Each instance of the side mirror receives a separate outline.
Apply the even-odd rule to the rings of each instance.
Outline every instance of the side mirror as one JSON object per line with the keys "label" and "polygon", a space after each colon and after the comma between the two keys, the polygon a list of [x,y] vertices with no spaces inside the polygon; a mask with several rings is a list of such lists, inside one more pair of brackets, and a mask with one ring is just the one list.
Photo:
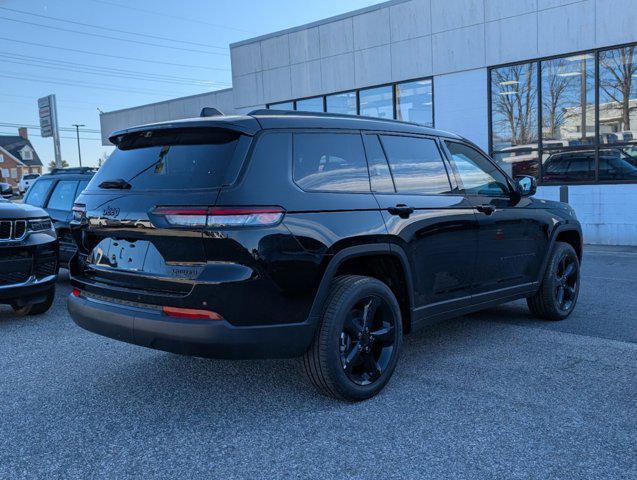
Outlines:
{"label": "side mirror", "polygon": [[537,188],[537,182],[535,178],[530,176],[519,176],[514,179],[516,189],[518,194],[522,197],[527,197],[535,195]]}

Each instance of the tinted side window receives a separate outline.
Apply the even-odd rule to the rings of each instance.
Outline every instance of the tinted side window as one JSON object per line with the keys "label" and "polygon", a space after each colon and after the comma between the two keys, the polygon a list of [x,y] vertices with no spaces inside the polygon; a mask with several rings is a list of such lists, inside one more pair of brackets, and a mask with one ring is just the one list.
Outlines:
{"label": "tinted side window", "polygon": [[402,136],[384,135],[381,138],[389,162],[396,189],[400,193],[438,194],[449,193],[451,189],[450,181],[439,150],[434,140],[423,138]]}
{"label": "tinted side window", "polygon": [[395,193],[395,189],[387,161],[383,150],[377,135],[364,135],[364,140],[368,163],[372,191],[382,193]]}
{"label": "tinted side window", "polygon": [[464,192],[469,195],[502,196],[507,196],[509,192],[508,184],[504,175],[486,158],[476,150],[466,145],[454,142],[446,141],[446,145],[450,152],[452,157],[452,163],[463,185]]}
{"label": "tinted side window", "polygon": [[65,180],[66,181],[59,181],[55,187],[48,204],[48,208],[53,209],[71,211],[73,203],[75,199],[75,194],[78,182]]}
{"label": "tinted side window", "polygon": [[43,207],[46,200],[53,181],[52,179],[48,179],[44,180],[39,180],[31,186],[28,192],[27,198],[25,199],[25,203],[38,207]]}
{"label": "tinted side window", "polygon": [[370,192],[370,186],[366,159],[360,134],[314,133],[294,134],[294,181],[303,189],[309,191],[357,192]]}

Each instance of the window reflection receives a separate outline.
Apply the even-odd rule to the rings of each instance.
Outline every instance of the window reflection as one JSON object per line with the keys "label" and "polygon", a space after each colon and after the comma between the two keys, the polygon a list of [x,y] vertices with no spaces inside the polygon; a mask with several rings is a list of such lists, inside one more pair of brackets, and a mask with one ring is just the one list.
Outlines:
{"label": "window reflection", "polygon": [[323,105],[323,97],[308,98],[310,99],[298,100],[296,103],[296,111],[317,112],[324,112]]}
{"label": "window reflection", "polygon": [[375,117],[386,119],[393,119],[393,88],[390,86],[386,86],[362,90],[360,92],[360,115],[364,116]]}
{"label": "window reflection", "polygon": [[533,62],[528,64],[516,65],[491,70],[491,99],[493,138],[493,147],[495,151],[511,146],[524,145],[529,148],[536,148],[538,139],[537,96],[537,64]]}
{"label": "window reflection", "polygon": [[544,144],[550,143],[554,146],[576,146],[594,143],[595,134],[595,95],[594,91],[595,73],[595,60],[593,54],[583,54],[542,62],[542,134]]}
{"label": "window reflection", "polygon": [[420,80],[417,81],[398,84],[396,88],[396,111],[397,119],[407,121],[413,122],[428,126],[433,126],[433,103],[432,80]]}
{"label": "window reflection", "polygon": [[288,102],[283,102],[269,105],[269,109],[278,110],[294,110],[294,105],[292,101]]}
{"label": "window reflection", "polygon": [[554,149],[545,151],[543,157],[543,178],[545,182],[550,183],[576,182],[593,181],[595,178],[595,159],[596,155],[594,147],[586,150],[574,151],[562,151]]}
{"label": "window reflection", "polygon": [[352,91],[333,95],[327,95],[326,100],[327,112],[332,113],[355,115],[357,114],[356,92]]}
{"label": "window reflection", "polygon": [[600,143],[606,144],[632,141],[637,140],[637,46],[621,48],[599,52],[599,99]]}

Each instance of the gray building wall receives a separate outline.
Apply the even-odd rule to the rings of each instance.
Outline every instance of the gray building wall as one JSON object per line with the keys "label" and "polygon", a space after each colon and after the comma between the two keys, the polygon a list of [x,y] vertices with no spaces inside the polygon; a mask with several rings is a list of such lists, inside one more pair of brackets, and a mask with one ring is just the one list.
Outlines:
{"label": "gray building wall", "polygon": [[225,89],[218,91],[174,99],[156,103],[104,113],[100,115],[100,122],[103,145],[110,145],[108,138],[113,131],[132,126],[169,120],[198,117],[203,107],[215,107],[227,114],[235,113],[232,89]]}

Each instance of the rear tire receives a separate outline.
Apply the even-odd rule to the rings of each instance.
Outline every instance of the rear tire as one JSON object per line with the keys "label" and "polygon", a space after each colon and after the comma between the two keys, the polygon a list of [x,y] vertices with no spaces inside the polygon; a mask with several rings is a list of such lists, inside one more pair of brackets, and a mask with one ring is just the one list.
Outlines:
{"label": "rear tire", "polygon": [[303,357],[303,365],[309,380],[322,394],[346,401],[360,401],[370,398],[382,390],[393,374],[402,347],[402,320],[399,305],[394,295],[387,285],[377,279],[361,276],[347,275],[337,277],[332,283],[313,342]]}
{"label": "rear tire", "polygon": [[22,306],[12,305],[13,310],[19,315],[25,316],[30,315],[37,315],[45,313],[49,310],[52,305],[55,298],[55,287],[51,287],[51,288],[46,294],[46,298],[43,302],[30,304]]}
{"label": "rear tire", "polygon": [[580,285],[580,268],[579,259],[573,247],[569,244],[561,242],[556,242],[545,272],[540,288],[534,296],[527,298],[527,304],[532,314],[536,317],[547,320],[556,321],[563,320],[571,314],[577,302]]}

